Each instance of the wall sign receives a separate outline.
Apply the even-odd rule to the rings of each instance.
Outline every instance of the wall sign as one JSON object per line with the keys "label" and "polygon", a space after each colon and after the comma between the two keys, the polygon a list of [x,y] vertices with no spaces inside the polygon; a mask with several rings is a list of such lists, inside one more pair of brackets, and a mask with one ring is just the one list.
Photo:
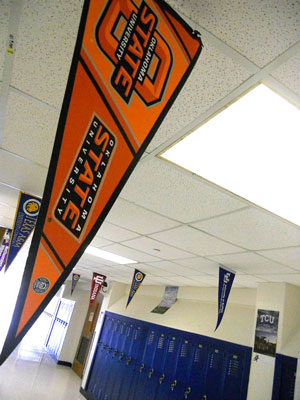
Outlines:
{"label": "wall sign", "polygon": [[257,317],[255,335],[254,352],[262,354],[268,356],[275,357],[276,353],[277,337],[279,317],[279,312],[277,311],[264,310],[258,309],[257,313]]}

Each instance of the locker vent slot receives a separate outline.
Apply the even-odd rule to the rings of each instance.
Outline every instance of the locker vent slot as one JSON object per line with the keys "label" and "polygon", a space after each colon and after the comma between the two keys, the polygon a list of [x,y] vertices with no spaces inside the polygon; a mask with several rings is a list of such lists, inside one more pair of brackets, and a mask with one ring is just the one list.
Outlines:
{"label": "locker vent slot", "polygon": [[151,345],[152,344],[154,340],[154,336],[155,336],[153,331],[152,331],[149,336],[148,341],[148,343],[146,344]]}
{"label": "locker vent slot", "polygon": [[213,352],[215,353],[211,353],[209,357],[209,367],[210,369],[214,369],[218,368],[219,357],[218,357],[217,353]]}
{"label": "locker vent slot", "polygon": [[131,335],[132,329],[131,325],[130,327],[128,327],[127,333],[127,337],[130,337]]}
{"label": "locker vent slot", "polygon": [[137,340],[139,337],[139,330],[136,329],[135,332],[134,336],[134,340]]}
{"label": "locker vent slot", "polygon": [[188,350],[188,346],[187,344],[183,344],[181,348],[180,357],[187,357]]}
{"label": "locker vent slot", "polygon": [[164,345],[165,337],[163,336],[161,336],[158,342],[157,348],[162,349]]}
{"label": "locker vent slot", "polygon": [[197,348],[195,352],[194,359],[194,363],[198,363],[200,362],[201,352],[202,349],[201,348]]}
{"label": "locker vent slot", "polygon": [[169,343],[168,349],[168,353],[173,353],[175,348],[175,340],[171,340]]}
{"label": "locker vent slot", "polygon": [[125,331],[125,324],[122,324],[120,334],[123,335]]}
{"label": "locker vent slot", "polygon": [[239,375],[240,364],[239,360],[235,360],[231,359],[229,363],[228,374],[228,376],[238,377]]}

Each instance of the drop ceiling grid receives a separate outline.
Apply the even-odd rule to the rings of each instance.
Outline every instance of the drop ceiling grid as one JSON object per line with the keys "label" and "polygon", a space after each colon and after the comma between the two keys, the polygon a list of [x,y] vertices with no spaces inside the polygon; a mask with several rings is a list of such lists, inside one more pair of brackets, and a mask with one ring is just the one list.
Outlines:
{"label": "drop ceiling grid", "polygon": [[269,2],[254,0],[250,2],[247,0],[234,0],[229,3],[224,0],[199,2],[198,0],[184,1],[168,0],[169,3],[178,10],[196,22],[199,26],[200,31],[202,26],[242,54],[261,67],[267,64],[295,43],[300,39],[300,5],[298,1],[283,1],[277,0]]}
{"label": "drop ceiling grid", "polygon": [[10,11],[11,1],[9,0],[3,0],[1,1],[0,2],[0,50],[1,48],[0,55],[0,81],[2,81],[3,73],[3,69],[5,60],[7,43],[8,37],[8,30],[10,15]]}
{"label": "drop ceiling grid", "polygon": [[272,76],[279,80],[282,83],[290,89],[299,95],[300,93],[300,73],[299,75],[300,67],[300,52],[298,52],[286,62],[281,65],[276,69],[272,72]]}

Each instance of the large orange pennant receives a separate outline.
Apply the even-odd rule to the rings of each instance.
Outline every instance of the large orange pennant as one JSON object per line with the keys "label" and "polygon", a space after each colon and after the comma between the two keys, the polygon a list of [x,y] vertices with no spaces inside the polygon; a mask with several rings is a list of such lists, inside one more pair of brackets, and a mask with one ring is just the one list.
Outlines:
{"label": "large orange pennant", "polygon": [[59,123],[41,208],[30,250],[12,322],[1,354],[0,363],[4,361],[28,331],[72,270],[99,228],[134,168],[175,99],[195,64],[202,47],[199,33],[194,31],[162,0],[91,0],[85,1],[77,40]]}

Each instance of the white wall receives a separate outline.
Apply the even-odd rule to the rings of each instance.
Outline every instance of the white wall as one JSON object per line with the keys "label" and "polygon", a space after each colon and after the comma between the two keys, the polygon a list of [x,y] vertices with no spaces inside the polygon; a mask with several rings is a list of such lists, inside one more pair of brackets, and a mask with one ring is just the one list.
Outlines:
{"label": "white wall", "polygon": [[59,361],[69,362],[69,363],[73,364],[80,338],[83,327],[87,313],[89,302],[90,290],[86,290],[85,286],[79,281],[74,291],[72,296],[70,295],[71,285],[71,281],[66,281],[66,287],[64,293],[63,298],[75,301],[75,304],[72,315],[65,338],[61,351],[59,358]]}

